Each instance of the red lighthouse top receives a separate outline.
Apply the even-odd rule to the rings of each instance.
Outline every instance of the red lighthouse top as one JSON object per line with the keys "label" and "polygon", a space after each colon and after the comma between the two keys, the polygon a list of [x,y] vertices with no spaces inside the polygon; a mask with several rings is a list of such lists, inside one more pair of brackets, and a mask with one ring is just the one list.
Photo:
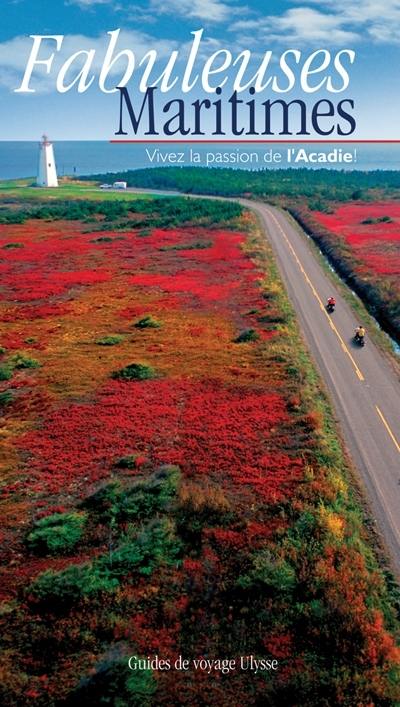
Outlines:
{"label": "red lighthouse top", "polygon": [[45,134],[43,134],[42,139],[42,145],[50,145],[50,142],[47,135]]}

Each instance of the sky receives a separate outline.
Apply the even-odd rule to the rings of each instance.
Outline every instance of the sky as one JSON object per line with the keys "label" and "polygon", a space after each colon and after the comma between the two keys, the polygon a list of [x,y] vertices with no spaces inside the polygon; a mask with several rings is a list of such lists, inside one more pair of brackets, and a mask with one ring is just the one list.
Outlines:
{"label": "sky", "polygon": [[[361,139],[399,139],[400,87],[400,0],[257,0],[135,0],[3,0],[0,33],[0,140],[37,140],[45,131],[55,140],[111,139],[117,129],[119,102],[117,94],[103,94],[97,81],[109,38],[108,32],[119,29],[118,49],[130,48],[134,52],[137,63],[150,49],[157,49],[160,73],[172,51],[179,50],[182,70],[192,39],[191,32],[204,29],[199,61],[218,49],[227,48],[236,56],[247,47],[253,52],[255,66],[267,50],[273,50],[273,65],[285,49],[298,49],[304,58],[317,49],[329,49],[333,54],[345,48],[356,51],[349,89],[330,98],[335,101],[352,97],[356,103],[357,132],[352,136]],[[62,95],[55,90],[57,71],[71,54],[83,50],[95,50],[92,68],[96,79],[85,93],[78,94],[75,87]],[[20,87],[32,45],[32,34],[45,35],[65,35],[62,47],[55,57],[50,75],[46,75],[43,66],[36,67],[31,83],[36,93],[16,93],[15,89]],[[289,100],[303,96],[296,91],[281,97],[267,92],[263,98],[282,98]],[[56,45],[48,42],[42,49],[43,57],[48,56]],[[163,100],[182,96],[176,86]],[[111,85],[122,68],[116,65],[111,78]],[[327,95],[308,96],[309,104]],[[190,96],[190,100],[203,96],[197,89]]]}

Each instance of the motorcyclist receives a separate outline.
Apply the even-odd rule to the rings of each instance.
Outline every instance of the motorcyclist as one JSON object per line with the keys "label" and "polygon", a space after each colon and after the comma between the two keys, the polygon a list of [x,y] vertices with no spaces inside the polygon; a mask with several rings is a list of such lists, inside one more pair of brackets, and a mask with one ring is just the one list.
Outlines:
{"label": "motorcyclist", "polygon": [[364,327],[361,325],[360,325],[356,328],[355,333],[355,338],[358,340],[363,340],[365,336],[366,332]]}
{"label": "motorcyclist", "polygon": [[332,296],[328,298],[327,304],[329,307],[334,306],[332,307],[336,306],[336,301],[334,297]]}

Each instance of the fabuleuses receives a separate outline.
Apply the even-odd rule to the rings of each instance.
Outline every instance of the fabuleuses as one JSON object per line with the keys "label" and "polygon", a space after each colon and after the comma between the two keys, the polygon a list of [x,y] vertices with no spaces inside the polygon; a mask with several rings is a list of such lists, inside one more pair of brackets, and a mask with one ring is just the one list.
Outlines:
{"label": "fabuleuses", "polygon": [[310,94],[323,89],[330,93],[341,93],[348,88],[350,81],[349,67],[355,62],[356,52],[351,49],[342,49],[336,53],[322,47],[307,53],[294,48],[289,48],[277,55],[268,49],[261,58],[249,49],[245,49],[235,56],[229,49],[221,48],[210,54],[207,50],[207,40],[203,39],[204,29],[191,32],[193,39],[191,43],[171,52],[168,57],[160,57],[156,49],[150,49],[140,59],[133,49],[119,46],[120,28],[107,32],[109,39],[103,55],[98,50],[83,47],[60,62],[64,57],[64,46],[65,35],[30,35],[32,43],[21,84],[14,90],[18,93],[34,93],[37,89],[31,85],[32,78],[48,75],[55,80],[54,86],[58,92],[64,93],[74,88],[80,93],[87,91],[97,78],[99,89],[105,93],[114,93],[118,87],[124,87],[133,79],[139,79],[138,86],[141,93],[146,93],[147,88],[157,86],[163,94],[174,88],[187,93],[200,86],[207,93],[215,93],[217,87],[231,86],[231,90],[240,93],[254,86],[255,92],[259,94],[268,88],[276,93],[287,93],[296,88]]}

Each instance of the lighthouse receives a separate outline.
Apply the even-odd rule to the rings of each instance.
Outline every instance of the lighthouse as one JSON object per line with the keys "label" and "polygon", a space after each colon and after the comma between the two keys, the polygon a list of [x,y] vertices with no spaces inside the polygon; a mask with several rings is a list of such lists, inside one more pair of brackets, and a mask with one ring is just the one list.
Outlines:
{"label": "lighthouse", "polygon": [[58,181],[54,156],[53,146],[46,135],[43,135],[42,141],[39,145],[39,158],[37,182],[37,186],[44,187],[58,187]]}

